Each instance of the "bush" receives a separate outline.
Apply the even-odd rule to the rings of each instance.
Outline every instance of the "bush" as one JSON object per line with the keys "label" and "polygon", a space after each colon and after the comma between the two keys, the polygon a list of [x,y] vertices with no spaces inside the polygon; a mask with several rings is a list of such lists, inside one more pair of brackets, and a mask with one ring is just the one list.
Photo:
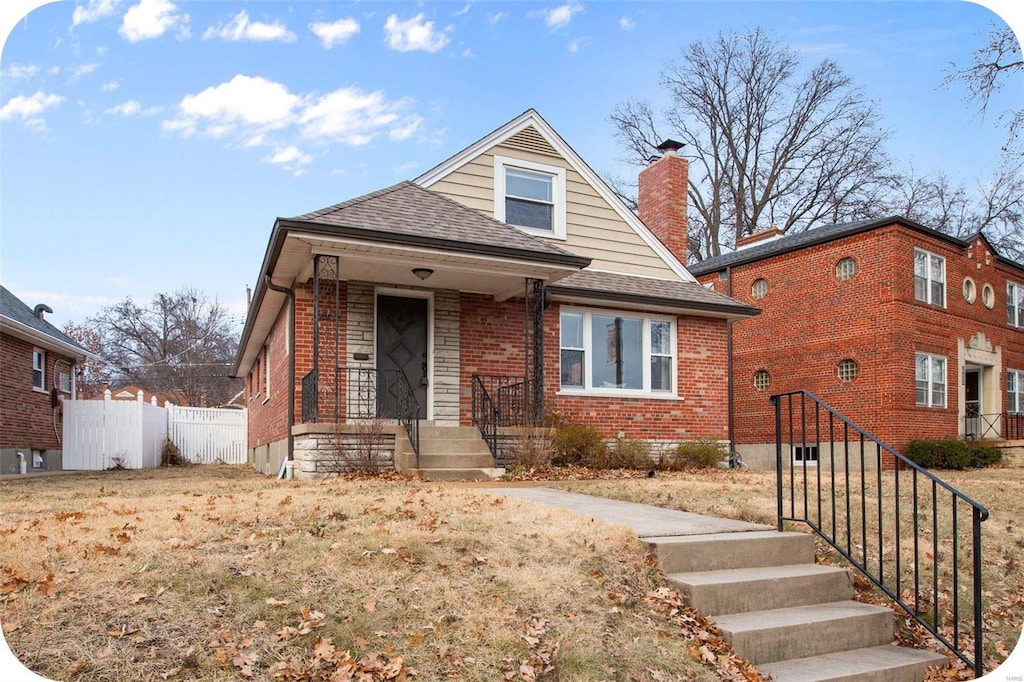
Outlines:
{"label": "bush", "polygon": [[552,461],[552,452],[548,436],[545,430],[528,427],[523,427],[517,430],[511,454],[517,468],[530,469],[548,467]]}
{"label": "bush", "polygon": [[598,462],[604,459],[607,453],[607,444],[602,433],[592,426],[570,423],[562,423],[556,429],[551,443],[552,457],[552,463],[557,466],[576,465],[591,466],[593,462]]}
{"label": "bush", "polygon": [[714,439],[707,438],[692,442],[681,443],[671,450],[662,453],[658,462],[659,468],[666,470],[687,470],[717,468],[721,462],[727,459],[728,453],[725,443]]}
{"label": "bush", "polygon": [[604,455],[600,460],[592,462],[589,466],[600,469],[639,469],[643,470],[650,469],[653,464],[651,457],[651,448],[649,443],[645,441],[625,438],[617,438],[612,444],[610,448],[606,448]]}
{"label": "bush", "polygon": [[177,445],[168,437],[163,445],[161,466],[180,466],[186,463]]}
{"label": "bush", "polygon": [[950,469],[960,470],[968,468],[979,468],[994,465],[1002,459],[1000,449],[981,444],[950,438],[944,439],[915,439],[910,442],[906,451],[906,457],[923,468]]}

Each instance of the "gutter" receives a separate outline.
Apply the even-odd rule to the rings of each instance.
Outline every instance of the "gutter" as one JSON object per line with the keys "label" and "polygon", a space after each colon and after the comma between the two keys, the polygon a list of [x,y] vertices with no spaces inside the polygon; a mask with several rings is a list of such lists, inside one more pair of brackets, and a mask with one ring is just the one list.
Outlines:
{"label": "gutter", "polygon": [[284,295],[288,298],[290,306],[289,311],[289,320],[287,334],[287,345],[291,351],[288,366],[288,385],[287,434],[288,442],[286,456],[286,461],[294,461],[294,440],[293,429],[295,421],[295,301],[295,294],[292,289],[273,284],[268,273],[264,280],[267,288]]}
{"label": "gutter", "polygon": [[684,301],[676,298],[658,297],[622,292],[583,289],[555,284],[544,288],[554,296],[561,296],[657,307],[666,310],[673,310],[683,313],[698,313],[703,312],[718,313],[727,318],[742,318],[751,317],[760,313],[760,309],[742,304],[722,304],[693,301]]}

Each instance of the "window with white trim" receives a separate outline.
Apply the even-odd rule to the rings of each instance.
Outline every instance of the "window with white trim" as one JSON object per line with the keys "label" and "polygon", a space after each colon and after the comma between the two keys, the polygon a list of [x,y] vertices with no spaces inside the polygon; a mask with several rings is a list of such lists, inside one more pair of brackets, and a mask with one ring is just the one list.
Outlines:
{"label": "window with white trim", "polygon": [[263,351],[264,355],[264,360],[263,367],[264,377],[263,387],[264,393],[264,400],[268,400],[270,397],[270,348],[268,342],[264,347]]}
{"label": "window with white trim", "polygon": [[1009,325],[1020,328],[1024,328],[1024,285],[1019,284],[1012,282],[1007,282],[1007,299],[1006,303],[1007,313],[1007,321]]}
{"label": "window with white trim", "polygon": [[945,306],[945,258],[923,250],[914,248],[914,281],[915,299],[923,302],[940,306]]}
{"label": "window with white trim", "polygon": [[920,406],[944,408],[946,404],[946,357],[923,353],[917,353],[915,358],[916,398],[916,404]]}
{"label": "window with white trim", "polygon": [[598,310],[563,309],[560,318],[560,344],[561,386],[562,390],[601,393],[608,392],[641,395],[645,394],[674,395],[677,360],[674,319]]}
{"label": "window with white trim", "polygon": [[793,464],[816,465],[819,461],[819,449],[817,445],[811,446],[793,446]]}
{"label": "window with white trim", "polygon": [[70,372],[59,372],[59,388],[61,392],[67,393],[71,393],[71,376]]}
{"label": "window with white trim", "polygon": [[1007,372],[1007,411],[1011,413],[1024,413],[1024,370],[1017,370],[1009,369]]}
{"label": "window with white trim", "polygon": [[494,212],[495,218],[535,235],[564,239],[566,235],[566,172],[564,168],[496,155],[494,159],[495,190],[494,195]]}
{"label": "window with white trim", "polygon": [[33,348],[32,359],[33,370],[32,371],[32,386],[34,390],[45,391],[45,375],[46,353],[43,349]]}

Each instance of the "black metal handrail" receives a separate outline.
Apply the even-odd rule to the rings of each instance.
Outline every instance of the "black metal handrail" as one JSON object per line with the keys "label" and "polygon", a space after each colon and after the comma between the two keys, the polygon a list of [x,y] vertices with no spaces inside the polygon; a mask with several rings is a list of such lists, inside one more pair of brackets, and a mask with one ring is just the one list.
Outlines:
{"label": "black metal handrail", "polygon": [[500,457],[499,449],[498,428],[505,427],[529,425],[533,423],[533,412],[531,408],[531,395],[529,381],[522,376],[472,374],[472,423],[480,429],[483,438],[496,461]]}
{"label": "black metal handrail", "polygon": [[314,369],[309,372],[302,378],[301,385],[302,394],[301,399],[301,418],[303,423],[317,422],[319,417],[318,371]]}
{"label": "black metal handrail", "polygon": [[[937,638],[980,677],[983,673],[981,523],[990,516],[987,509],[864,430],[806,390],[770,396],[775,412],[778,528],[781,532],[785,521],[805,522],[883,592]],[[970,542],[966,552],[962,546],[961,531],[963,511],[970,516]],[[971,598],[970,618],[961,616],[961,599]],[[893,468],[891,486],[884,486],[883,468]],[[910,478],[910,491],[901,490],[901,479]],[[911,567],[903,560],[903,549],[913,556]],[[888,522],[884,513],[892,506],[893,520]],[[950,618],[940,622],[940,612],[952,613]],[[910,510],[900,496],[910,494]],[[802,488],[802,505],[796,500]],[[942,572],[952,573],[948,582]],[[973,655],[968,650],[973,638]],[[866,466],[869,457],[875,466]],[[887,504],[886,493],[893,497]]]}
{"label": "black metal handrail", "polygon": [[398,370],[385,370],[363,367],[345,367],[340,369],[345,372],[347,393],[346,416],[351,419],[394,419],[404,427],[416,458],[417,469],[419,465],[419,404],[412,387],[404,373]]}
{"label": "black metal handrail", "polygon": [[1005,412],[1002,416],[1003,421],[1002,438],[1006,440],[1024,440],[1024,413],[1020,412]]}

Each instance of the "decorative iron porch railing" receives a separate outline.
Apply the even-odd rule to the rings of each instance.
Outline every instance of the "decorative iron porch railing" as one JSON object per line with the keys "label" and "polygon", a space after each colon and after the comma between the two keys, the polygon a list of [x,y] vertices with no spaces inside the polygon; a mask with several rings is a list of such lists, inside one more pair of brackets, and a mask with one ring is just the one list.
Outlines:
{"label": "decorative iron porch railing", "polygon": [[1024,440],[1024,413],[1020,412],[1007,412],[1003,414],[1003,427],[1001,437],[1006,440]]}
{"label": "decorative iron porch railing", "polygon": [[778,524],[781,532],[785,521],[804,522],[981,677],[983,673],[983,624],[981,523],[990,516],[987,509],[882,442],[805,390],[771,396],[775,412]]}
{"label": "decorative iron porch railing", "polygon": [[522,376],[487,375],[476,374],[472,375],[472,423],[480,429],[483,438],[496,462],[500,456],[499,435],[499,427],[534,425],[536,418],[533,407],[533,394],[528,380]]}
{"label": "decorative iron porch railing", "polygon": [[[319,380],[321,375],[318,370],[312,370],[302,378],[302,422],[338,421],[342,416],[340,396],[344,395],[344,417],[351,420],[384,419],[394,419],[404,427],[419,465],[419,405],[409,381],[401,371],[359,367],[336,367],[333,384],[325,384]],[[339,380],[344,376],[344,384]]]}
{"label": "decorative iron porch railing", "polygon": [[1024,439],[1024,413],[1005,412],[993,414],[971,414],[963,418],[964,426],[963,433],[965,438],[976,440],[1017,440]]}

